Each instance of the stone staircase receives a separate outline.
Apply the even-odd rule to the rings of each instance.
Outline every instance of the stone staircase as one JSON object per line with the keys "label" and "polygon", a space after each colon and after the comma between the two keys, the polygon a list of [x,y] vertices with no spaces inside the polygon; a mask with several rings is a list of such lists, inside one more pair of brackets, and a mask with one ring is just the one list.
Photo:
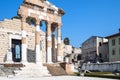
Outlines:
{"label": "stone staircase", "polygon": [[25,67],[19,68],[22,70],[19,70],[14,71],[15,73],[15,77],[30,77],[28,78],[32,77],[30,78],[37,77],[42,77],[46,76],[50,76],[52,75],[48,73],[50,72],[48,71],[46,66],[43,66],[39,64],[31,63],[25,64]]}
{"label": "stone staircase", "polygon": [[61,64],[56,63],[54,64],[46,64],[47,68],[48,66],[48,70],[49,70],[51,75],[54,76],[58,76],[67,75],[66,71],[59,65]]}

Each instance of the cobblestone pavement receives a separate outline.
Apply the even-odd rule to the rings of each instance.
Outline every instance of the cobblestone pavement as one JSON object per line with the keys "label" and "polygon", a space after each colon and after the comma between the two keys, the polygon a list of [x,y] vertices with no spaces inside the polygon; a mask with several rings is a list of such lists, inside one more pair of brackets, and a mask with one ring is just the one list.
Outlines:
{"label": "cobblestone pavement", "polygon": [[55,76],[51,77],[47,77],[33,78],[16,78],[18,77],[13,78],[1,77],[0,76],[0,80],[117,80],[119,79],[114,79],[100,78],[89,77],[85,77],[73,76]]}

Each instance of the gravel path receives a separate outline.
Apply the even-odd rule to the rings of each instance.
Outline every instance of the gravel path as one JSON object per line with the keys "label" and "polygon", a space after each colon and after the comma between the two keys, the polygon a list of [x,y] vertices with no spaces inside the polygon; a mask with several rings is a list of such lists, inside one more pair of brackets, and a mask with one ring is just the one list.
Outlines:
{"label": "gravel path", "polygon": [[72,76],[53,76],[51,77],[47,77],[33,78],[10,78],[4,77],[0,77],[0,80],[116,80],[118,79],[114,79],[100,78],[96,78],[90,77],[86,77]]}

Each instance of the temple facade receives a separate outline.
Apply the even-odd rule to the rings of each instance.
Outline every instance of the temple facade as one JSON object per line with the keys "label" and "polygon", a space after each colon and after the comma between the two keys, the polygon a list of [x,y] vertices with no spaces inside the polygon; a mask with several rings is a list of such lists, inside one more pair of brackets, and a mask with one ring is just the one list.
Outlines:
{"label": "temple facade", "polygon": [[[6,19],[0,22],[0,62],[15,63],[13,62],[28,63],[32,63],[30,62],[37,63],[41,63],[39,64],[46,63],[51,63],[62,62],[63,60],[62,42],[61,37],[61,32],[62,22],[61,18],[64,14],[64,11],[61,9],[50,3],[49,1],[45,0],[24,0],[24,2],[23,2],[18,10],[18,13],[19,19],[14,18],[10,20]],[[44,21],[46,25],[46,32],[42,31],[40,28],[42,21]],[[57,35],[54,33],[57,32]],[[31,24],[29,23],[31,20]]]}

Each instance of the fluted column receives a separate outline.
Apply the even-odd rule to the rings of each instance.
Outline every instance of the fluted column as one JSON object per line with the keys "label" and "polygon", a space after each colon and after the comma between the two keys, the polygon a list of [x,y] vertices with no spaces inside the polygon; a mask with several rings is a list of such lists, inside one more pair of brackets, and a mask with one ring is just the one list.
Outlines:
{"label": "fluted column", "polygon": [[47,22],[47,63],[52,63],[52,52],[51,51],[52,47],[51,44],[52,46],[51,42],[52,38],[51,37],[51,22]]}
{"label": "fluted column", "polygon": [[40,53],[40,19],[37,19],[36,22],[36,32],[35,37],[36,41],[35,39],[36,43],[36,62],[37,64],[41,64],[42,66],[42,53]]}
{"label": "fluted column", "polygon": [[22,35],[22,63],[26,63],[27,61],[27,48],[26,35],[26,19],[27,17],[23,15],[20,17],[22,17],[21,21],[21,25]]}
{"label": "fluted column", "polygon": [[62,62],[63,61],[62,52],[61,39],[61,26],[63,25],[59,24],[58,25],[57,31],[58,37],[57,41],[58,39],[57,47],[57,51],[58,57],[57,58],[58,62]]}

